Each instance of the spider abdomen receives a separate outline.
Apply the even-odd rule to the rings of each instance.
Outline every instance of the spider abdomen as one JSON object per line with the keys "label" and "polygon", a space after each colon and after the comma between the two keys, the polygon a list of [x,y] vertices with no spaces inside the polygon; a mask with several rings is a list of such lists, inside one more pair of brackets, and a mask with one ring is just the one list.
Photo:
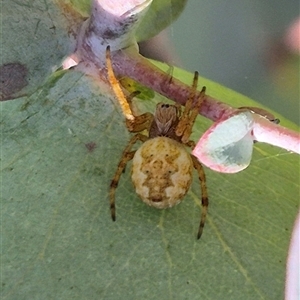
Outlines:
{"label": "spider abdomen", "polygon": [[171,207],[179,203],[187,192],[188,191],[192,181],[192,176],[193,164],[190,155],[182,144],[172,139],[165,137],[157,137],[148,140],[137,150],[133,158],[132,175],[132,180],[136,190],[136,192],[146,204],[161,209]]}

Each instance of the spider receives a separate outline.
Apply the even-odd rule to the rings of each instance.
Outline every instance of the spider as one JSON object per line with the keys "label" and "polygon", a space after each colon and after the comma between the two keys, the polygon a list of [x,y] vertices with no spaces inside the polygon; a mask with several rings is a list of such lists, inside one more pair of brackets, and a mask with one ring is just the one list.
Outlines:
{"label": "spider", "polygon": [[[199,73],[195,72],[193,83],[190,95],[187,101],[183,113],[180,105],[173,105],[162,103],[157,103],[154,115],[148,112],[137,116],[133,114],[131,107],[131,101],[132,95],[126,98],[113,72],[109,45],[106,51],[106,62],[109,82],[120,104],[126,119],[126,125],[129,132],[136,133],[130,140],[123,152],[116,171],[110,185],[109,197],[110,199],[110,208],[112,220],[116,221],[115,193],[122,173],[123,173],[128,162],[132,160],[132,165],[131,178],[137,194],[148,205],[159,209],[170,208],[181,202],[191,185],[193,167],[197,171],[200,182],[202,193],[202,207],[199,227],[197,236],[198,240],[202,234],[206,218],[208,207],[208,199],[205,174],[201,164],[196,158],[186,150],[186,146],[193,148],[196,144],[189,139],[197,115],[205,94],[205,87],[203,87],[201,92],[196,96],[196,91]],[[131,150],[137,141],[144,143],[136,150]],[[141,133],[146,130],[148,135]]]}

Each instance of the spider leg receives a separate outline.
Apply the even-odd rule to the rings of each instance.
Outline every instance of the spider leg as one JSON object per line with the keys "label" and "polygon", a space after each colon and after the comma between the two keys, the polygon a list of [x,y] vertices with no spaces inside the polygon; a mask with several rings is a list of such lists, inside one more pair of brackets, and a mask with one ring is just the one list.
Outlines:
{"label": "spider leg", "polygon": [[131,149],[135,143],[139,140],[143,142],[145,142],[148,138],[145,136],[141,134],[135,134],[131,139],[126,147],[123,152],[115,174],[111,182],[110,187],[109,193],[110,203],[110,208],[112,220],[115,221],[116,219],[115,197],[116,188],[117,188],[120,178],[128,162],[133,158],[136,151],[131,151]]}
{"label": "spider leg", "polygon": [[186,142],[185,145],[189,147],[193,150],[194,149],[196,144],[195,143],[193,140],[190,140]]}
{"label": "spider leg", "polygon": [[189,97],[187,101],[186,100],[185,108],[182,114],[179,122],[176,129],[176,135],[178,136],[182,136],[184,133],[186,127],[188,126],[189,122],[189,118],[190,112],[192,108],[192,104],[194,100],[197,86],[198,80],[198,72],[195,72],[193,80],[192,88]]}
{"label": "spider leg", "polygon": [[137,90],[138,91],[133,91],[135,92],[130,93],[126,99],[130,107],[132,106],[132,99],[140,94],[141,94],[141,92]]}
{"label": "spider leg", "polygon": [[127,100],[120,86],[119,82],[115,76],[113,70],[111,60],[110,50],[110,46],[107,46],[106,51],[106,61],[108,76],[109,81],[116,96],[119,102],[122,109],[124,115],[127,120],[135,121],[135,117]]}
{"label": "spider leg", "polygon": [[197,159],[197,158],[192,155],[191,156],[194,167],[197,171],[200,182],[201,188],[201,201],[202,205],[200,222],[197,237],[199,240],[203,232],[203,230],[205,223],[208,209],[208,205],[209,203],[207,190],[205,173],[203,168],[201,164]]}
{"label": "spider leg", "polygon": [[190,95],[185,105],[185,108],[176,129],[176,134],[177,136],[181,136],[181,140],[183,144],[187,143],[192,131],[193,126],[195,122],[196,118],[198,114],[204,98],[205,92],[205,87],[203,87],[199,95],[197,96],[196,103],[194,103],[196,95],[198,79],[198,72],[195,72],[191,91]]}
{"label": "spider leg", "polygon": [[132,98],[139,94],[141,92],[137,91],[131,93],[127,99],[124,93],[117,78],[115,77],[111,61],[110,48],[111,47],[107,46],[106,53],[106,61],[108,76],[109,81],[114,92],[118,100],[124,115],[126,119],[126,126],[130,132],[138,132],[142,131],[146,129],[149,130],[151,124],[153,119],[153,115],[151,113],[147,113],[137,116],[134,115],[131,108]]}
{"label": "spider leg", "polygon": [[153,115],[150,113],[144,113],[144,114],[137,116],[135,116],[135,118],[133,121],[128,119],[126,119],[126,125],[127,129],[131,132],[140,132],[144,130],[148,130],[149,131],[150,126],[153,120]]}
{"label": "spider leg", "polygon": [[185,105],[185,110],[184,110],[182,118],[187,120],[189,119],[189,115],[192,109],[192,107],[196,93],[197,90],[198,80],[199,73],[196,71],[195,70],[192,86],[191,91],[188,99]]}
{"label": "spider leg", "polygon": [[199,110],[203,101],[205,94],[205,87],[203,87],[198,98],[197,99],[196,105],[192,108],[191,113],[190,111],[189,121],[184,130],[184,131],[183,135],[181,139],[183,143],[186,143],[188,140],[192,132],[192,129],[196,119],[199,113]]}

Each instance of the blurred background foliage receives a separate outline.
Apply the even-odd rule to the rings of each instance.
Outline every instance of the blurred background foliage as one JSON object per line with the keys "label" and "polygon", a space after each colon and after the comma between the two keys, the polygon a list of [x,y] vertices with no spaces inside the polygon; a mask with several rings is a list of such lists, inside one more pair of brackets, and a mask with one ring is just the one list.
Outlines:
{"label": "blurred background foliage", "polygon": [[[299,17],[299,1],[293,0],[283,2],[279,0],[248,0],[244,1],[232,0],[225,1],[217,0],[188,0],[185,9],[181,15],[163,34],[164,44],[160,43],[154,51],[163,52],[153,56],[191,71],[198,70],[202,76],[210,79],[237,91],[277,111],[295,123],[300,125],[299,90],[299,50],[292,49],[290,44],[287,40],[288,30]],[[294,37],[294,43],[300,42]]]}

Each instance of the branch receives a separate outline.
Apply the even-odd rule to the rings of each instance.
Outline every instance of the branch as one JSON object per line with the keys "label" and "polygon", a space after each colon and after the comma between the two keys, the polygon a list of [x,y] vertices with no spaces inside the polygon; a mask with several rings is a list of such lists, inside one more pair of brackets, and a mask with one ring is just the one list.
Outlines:
{"label": "branch", "polygon": [[[111,47],[113,68],[117,77],[125,76],[131,78],[153,90],[180,104],[184,105],[191,91],[191,87],[172,77],[158,68],[148,60],[140,55],[134,37],[135,30],[153,0],[94,0],[90,19],[84,22],[78,36],[76,50],[63,62],[63,68],[67,69],[74,66],[79,70],[107,84],[107,73],[105,63],[105,52],[108,45]],[[300,137],[298,133],[270,121],[268,116],[257,114],[250,108],[246,114],[245,109],[234,108],[218,100],[206,95],[199,112],[202,115],[216,122],[203,136],[192,153],[202,162],[212,169],[223,172],[235,172],[247,167],[244,160],[241,168],[236,168],[240,163],[237,157],[229,157],[228,149],[233,150],[231,154],[235,155],[240,152],[240,145],[250,147],[246,152],[250,154],[251,159],[253,141],[265,142],[300,154]],[[237,130],[247,123],[247,131],[240,133],[242,144],[232,139],[228,133]],[[222,144],[222,148],[215,142],[225,137],[216,135],[219,132],[226,133],[228,144]],[[234,166],[227,165],[231,160],[236,161]],[[233,148],[233,144],[238,148]],[[221,153],[221,158],[217,155]],[[246,137],[247,143],[244,143]]]}

